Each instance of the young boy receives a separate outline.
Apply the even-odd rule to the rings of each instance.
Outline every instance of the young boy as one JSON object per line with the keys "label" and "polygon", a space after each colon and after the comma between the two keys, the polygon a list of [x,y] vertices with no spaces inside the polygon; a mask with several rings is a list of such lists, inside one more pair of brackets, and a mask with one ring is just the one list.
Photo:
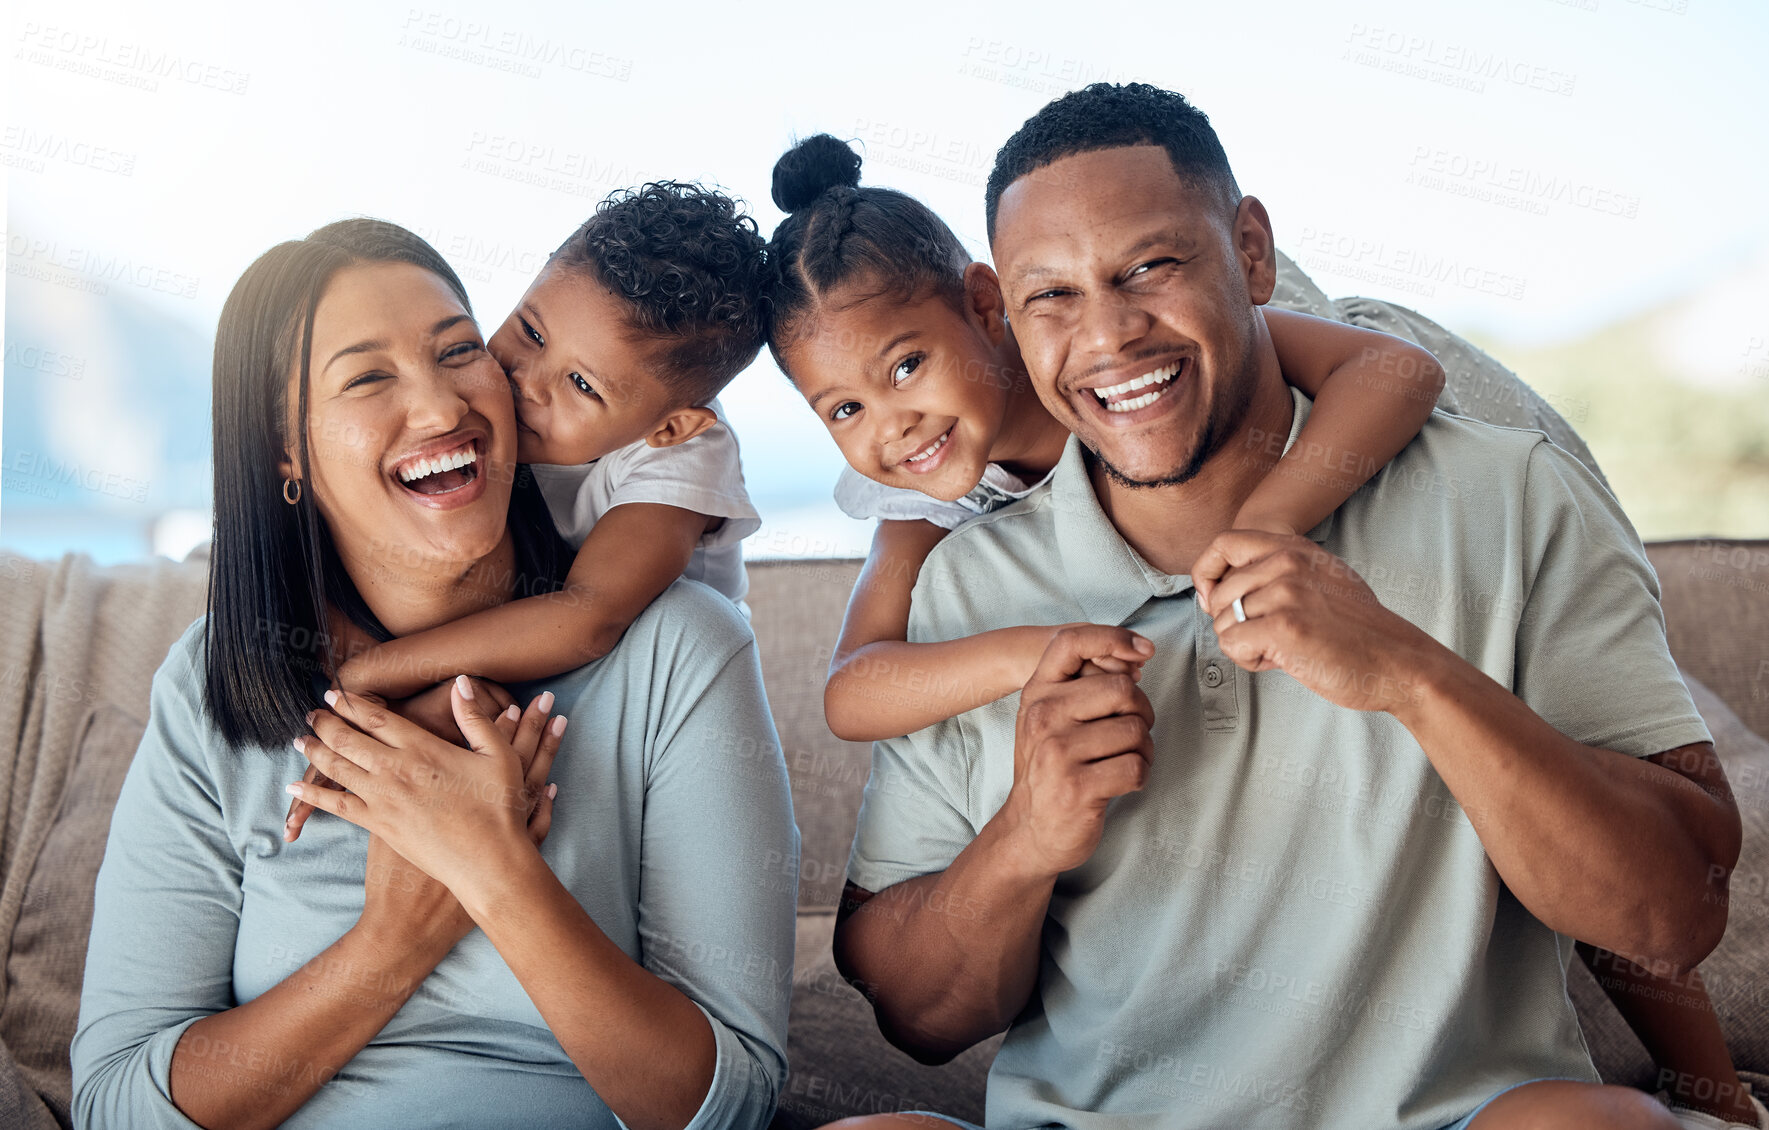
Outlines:
{"label": "young boy", "polygon": [[[557,592],[521,598],[431,629],[361,649],[340,667],[337,680],[346,691],[404,699],[464,672],[502,683],[541,679],[607,655],[638,615],[680,576],[706,583],[740,605],[748,587],[739,543],[761,525],[743,484],[737,443],[714,398],[757,355],[764,340],[758,305],[765,247],[754,223],[729,197],[693,184],[661,182],[615,193],[553,254],[488,346],[508,376],[516,404],[519,463],[529,465],[561,536],[579,548],[564,587]],[[311,808],[299,802],[291,807],[284,838],[294,840]]]}
{"label": "young boy", "polygon": [[562,537],[580,547],[562,591],[515,601],[426,631],[384,643],[345,662],[338,676],[345,690],[403,698],[459,671],[506,683],[557,674],[607,654],[639,613],[679,576],[702,581],[741,605],[747,586],[739,542],[761,525],[744,487],[736,442],[713,396],[755,358],[763,341],[755,299],[764,262],[757,226],[728,196],[690,184],[663,182],[615,193],[555,252],[488,346],[510,378],[516,401],[519,462],[531,467]]}

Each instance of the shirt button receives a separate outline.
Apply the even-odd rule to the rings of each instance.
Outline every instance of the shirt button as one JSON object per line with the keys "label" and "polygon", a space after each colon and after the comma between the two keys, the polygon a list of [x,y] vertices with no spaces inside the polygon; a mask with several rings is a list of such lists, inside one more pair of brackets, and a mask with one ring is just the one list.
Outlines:
{"label": "shirt button", "polygon": [[1206,664],[1203,674],[1203,684],[1209,688],[1215,688],[1221,685],[1224,677],[1220,666],[1214,662]]}

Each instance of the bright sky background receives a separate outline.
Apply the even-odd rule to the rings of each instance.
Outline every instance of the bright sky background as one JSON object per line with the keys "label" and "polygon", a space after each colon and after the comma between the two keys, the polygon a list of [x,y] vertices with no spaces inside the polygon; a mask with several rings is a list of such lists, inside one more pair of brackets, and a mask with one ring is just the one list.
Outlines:
{"label": "bright sky background", "polygon": [[[121,260],[148,285],[110,284],[110,295],[189,328],[206,350],[221,303],[238,273],[267,246],[348,214],[389,218],[426,234],[463,274],[484,325],[498,323],[543,257],[613,188],[658,177],[715,181],[750,202],[766,233],[780,217],[767,199],[769,168],[794,137],[823,130],[865,142],[864,178],[921,196],[983,257],[981,188],[999,143],[1046,100],[1094,79],[1149,81],[1184,92],[1212,117],[1244,189],[1266,201],[1279,241],[1329,294],[1391,297],[1455,328],[1533,344],[1569,338],[1725,274],[1767,246],[1769,6],[1753,0],[1502,0],[1428,5],[1383,0],[1054,5],[900,4],[877,16],[858,6],[337,0],[278,6],[21,0],[9,35],[6,125],[8,308],[27,298],[75,310],[44,290]],[[751,548],[760,553],[858,550],[860,533],[826,505],[840,455],[765,355],[722,398],[741,436],[751,488],[770,523]],[[49,399],[72,457],[156,460],[160,451],[207,440],[206,418],[157,436],[131,435],[127,341]],[[1418,284],[1417,268],[1448,260],[1481,284]],[[84,314],[53,329],[71,350]],[[44,378],[18,369],[9,343],[6,383]],[[206,390],[206,367],[184,378]]]}

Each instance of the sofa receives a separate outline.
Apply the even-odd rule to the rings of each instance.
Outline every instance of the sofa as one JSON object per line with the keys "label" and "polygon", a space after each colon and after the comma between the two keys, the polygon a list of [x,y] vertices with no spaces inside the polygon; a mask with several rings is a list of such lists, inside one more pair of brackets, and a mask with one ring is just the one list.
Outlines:
{"label": "sofa", "polygon": [[[100,568],[79,554],[44,562],[0,552],[0,963],[0,1126],[45,1130],[69,1123],[69,1058],[97,872],[113,803],[146,723],[150,678],[174,639],[203,611],[208,560],[200,550],[182,563],[162,559]],[[998,1037],[937,1068],[918,1064],[882,1040],[867,1002],[836,973],[830,952],[835,910],[870,756],[868,746],[837,740],[822,721],[823,676],[859,563],[850,559],[752,563],[750,601],[770,704],[788,765],[802,848],[789,1053],[791,1069],[773,1125],[796,1130],[853,1114],[931,1107],[981,1123],[985,1074]],[[1729,932],[1701,969],[1736,1061],[1762,1096],[1769,1087],[1769,541],[1696,540],[1648,545],[1661,587],[1670,647],[1715,738],[1744,818],[1745,848],[1733,880]],[[1401,334],[1432,348],[1449,372],[1444,408],[1540,429],[1594,466],[1588,449],[1544,402],[1471,346],[1408,310],[1358,298],[1331,302],[1286,262],[1276,302]],[[1594,1059],[1605,1079],[1653,1089],[1653,1064],[1582,965],[1575,963],[1568,981]]]}
{"label": "sofa", "polygon": [[[99,569],[81,555],[46,563],[0,553],[0,683],[6,690],[0,721],[0,962],[0,1126],[47,1130],[67,1123],[70,1082],[67,1048],[73,1031],[95,879],[112,805],[145,725],[150,677],[172,641],[203,609],[207,561],[201,553],[182,563],[161,560]],[[769,698],[789,769],[802,843],[796,962],[789,1040],[791,1070],[774,1125],[794,1130],[856,1113],[930,1106],[980,1122],[984,1079],[994,1040],[943,1067],[925,1067],[884,1043],[865,1000],[838,976],[829,952],[834,913],[869,757],[868,746],[836,740],[821,721],[822,676],[858,563],[844,559],[753,564],[751,602]],[[1732,883],[1731,919],[1726,938],[1702,969],[1736,1060],[1760,1088],[1769,1083],[1769,680],[1769,542],[1689,541],[1647,547],[1661,581],[1671,647],[1722,753],[1745,822],[1745,851]],[[1570,984],[1594,1056],[1605,1078],[1650,1088],[1653,1066],[1581,964],[1574,967]]]}

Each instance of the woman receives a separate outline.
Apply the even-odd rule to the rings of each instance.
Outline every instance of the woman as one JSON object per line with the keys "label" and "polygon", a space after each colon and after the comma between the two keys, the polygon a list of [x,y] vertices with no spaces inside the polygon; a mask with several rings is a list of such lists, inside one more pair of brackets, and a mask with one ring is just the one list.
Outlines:
{"label": "woman", "polygon": [[[752,637],[728,601],[690,584],[661,596],[609,656],[576,672],[514,689],[539,695],[521,719],[480,708],[496,692],[463,681],[394,706],[418,718],[450,713],[472,749],[460,748],[373,702],[321,702],[342,640],[388,639],[559,583],[569,556],[516,462],[513,402],[502,372],[486,352],[459,279],[423,240],[392,224],[352,219],[271,249],[243,275],[222,311],[215,362],[216,535],[208,616],[190,627],[154,677],[150,724],[119,798],[100,875],[79,1025],[72,1049],[76,1123],[83,1126],[764,1126],[784,1077],[794,915],[792,886],[762,874],[763,860],[796,874],[797,834]],[[293,738],[357,795],[329,792],[298,843],[284,843],[286,786],[308,768]],[[462,465],[418,493],[397,474],[415,459],[453,451]]]}

